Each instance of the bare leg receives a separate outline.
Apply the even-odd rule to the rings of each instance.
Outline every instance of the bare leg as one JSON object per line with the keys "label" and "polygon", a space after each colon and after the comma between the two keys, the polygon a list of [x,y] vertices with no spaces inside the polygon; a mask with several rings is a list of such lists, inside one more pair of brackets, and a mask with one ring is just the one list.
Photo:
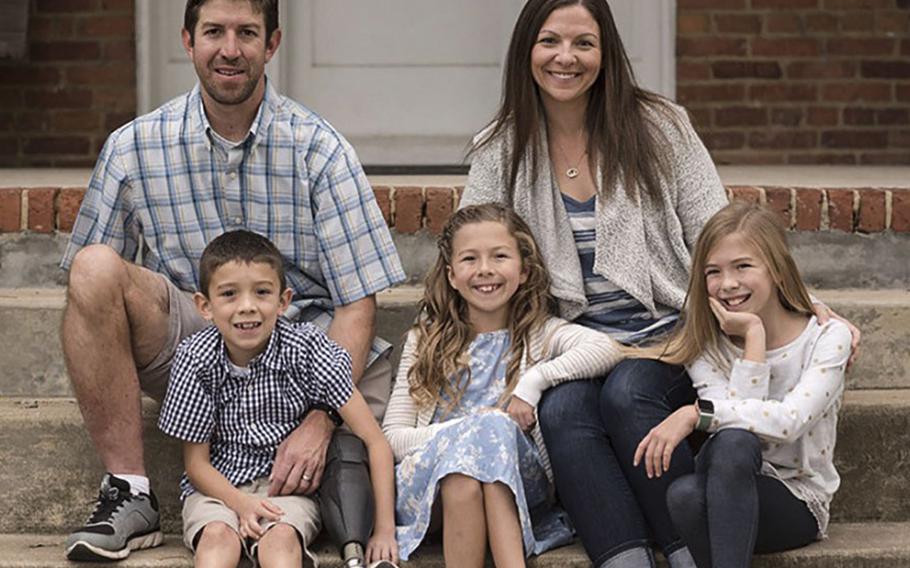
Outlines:
{"label": "bare leg", "polygon": [[264,568],[299,568],[302,564],[302,557],[303,553],[297,531],[291,525],[280,523],[271,527],[260,540],[258,548],[258,556],[259,564]]}
{"label": "bare leg", "polygon": [[241,551],[241,543],[239,535],[229,526],[221,522],[216,521],[206,525],[197,543],[194,562],[195,568],[217,568],[224,567],[235,568],[239,562]]}
{"label": "bare leg", "polygon": [[456,566],[465,568],[482,567],[486,556],[486,521],[484,511],[484,494],[480,482],[472,478],[458,474],[450,474],[441,481],[441,492],[443,515],[443,553],[446,566]]}
{"label": "bare leg", "polygon": [[168,329],[168,295],[166,284],[153,272],[124,261],[112,248],[102,245],[92,245],[81,250],[76,256],[71,268],[61,335],[66,364],[86,426],[96,450],[107,471],[145,475],[141,427],[140,390],[136,368],[149,364],[164,345]]}
{"label": "bare leg", "polygon": [[487,521],[487,528],[490,546],[495,566],[500,567],[525,567],[525,559],[522,535],[515,498],[509,487],[503,483],[483,483],[484,508]]}

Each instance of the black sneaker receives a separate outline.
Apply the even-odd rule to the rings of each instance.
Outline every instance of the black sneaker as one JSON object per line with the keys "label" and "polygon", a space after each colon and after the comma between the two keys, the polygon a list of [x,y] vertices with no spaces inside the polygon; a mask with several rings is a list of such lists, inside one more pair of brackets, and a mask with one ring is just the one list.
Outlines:
{"label": "black sneaker", "polygon": [[158,502],[153,493],[136,495],[131,495],[129,482],[109,474],[105,474],[94,511],[84,526],[70,535],[66,542],[65,550],[67,559],[77,561],[107,561],[124,559],[134,550],[154,547],[163,544],[163,536],[160,530]]}

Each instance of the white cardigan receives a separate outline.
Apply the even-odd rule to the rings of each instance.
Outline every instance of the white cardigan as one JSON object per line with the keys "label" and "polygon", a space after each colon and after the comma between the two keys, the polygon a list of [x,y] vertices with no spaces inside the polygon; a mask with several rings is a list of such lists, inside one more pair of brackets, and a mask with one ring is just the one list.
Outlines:
{"label": "white cardigan", "polygon": [[[531,335],[528,350],[539,363],[528,369],[528,351],[523,355],[518,382],[514,390],[514,395],[536,407],[544,390],[567,381],[602,376],[614,367],[623,357],[618,343],[604,333],[553,317],[548,320],[541,329]],[[396,380],[384,417],[383,430],[392,448],[396,462],[400,462],[405,456],[431,439],[439,430],[452,424],[452,421],[430,424],[438,405],[420,408],[410,395],[408,373],[416,360],[417,332],[412,329],[409,333],[403,349]],[[531,434],[539,449],[548,476],[552,482],[552,472],[539,427],[535,424]]]}
{"label": "white cardigan", "polygon": [[[644,191],[636,201],[628,198],[620,175],[612,188],[601,188],[602,172],[597,171],[596,232],[594,271],[631,295],[657,317],[657,304],[682,310],[691,262],[690,253],[705,222],[728,202],[725,191],[710,156],[695,132],[683,108],[668,102],[669,112],[676,115],[676,123],[665,114],[647,105],[649,122],[666,139],[661,151],[666,153],[670,168],[669,176],[661,178],[659,199],[650,199]],[[473,156],[467,183],[459,207],[488,202],[510,204],[531,228],[551,277],[551,291],[559,302],[559,315],[572,321],[585,311],[587,304],[582,273],[577,254],[575,241],[548,154],[546,129],[544,120],[537,144],[540,152],[536,173],[528,158],[519,167],[512,202],[507,195],[507,176],[512,152],[509,132],[485,146]]]}

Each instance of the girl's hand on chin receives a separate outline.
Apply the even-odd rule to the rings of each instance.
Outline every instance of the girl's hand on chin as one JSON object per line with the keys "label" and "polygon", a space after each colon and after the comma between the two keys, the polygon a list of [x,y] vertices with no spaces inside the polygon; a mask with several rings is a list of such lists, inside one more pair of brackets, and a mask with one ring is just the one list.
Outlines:
{"label": "girl's hand on chin", "polygon": [[759,316],[755,314],[746,312],[734,312],[727,310],[716,298],[710,297],[708,298],[711,309],[719,323],[721,329],[727,336],[745,337],[748,332],[758,327],[763,328],[763,323]]}

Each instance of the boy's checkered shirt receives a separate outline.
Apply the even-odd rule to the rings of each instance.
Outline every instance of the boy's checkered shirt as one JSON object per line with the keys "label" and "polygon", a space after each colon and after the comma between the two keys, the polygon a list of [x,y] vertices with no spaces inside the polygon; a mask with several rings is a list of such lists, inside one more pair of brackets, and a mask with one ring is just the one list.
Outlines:
{"label": "boy's checkered shirt", "polygon": [[[308,323],[292,323],[280,317],[265,351],[249,363],[249,376],[241,377],[232,372],[222,335],[214,325],[185,339],[179,347],[173,363],[168,390],[161,408],[158,426],[164,433],[187,442],[210,443],[210,463],[233,485],[237,486],[270,474],[278,446],[300,423],[309,408],[316,403],[338,409],[348,401],[353,391],[350,355],[316,327]],[[195,491],[185,472],[181,480],[181,500]]]}

